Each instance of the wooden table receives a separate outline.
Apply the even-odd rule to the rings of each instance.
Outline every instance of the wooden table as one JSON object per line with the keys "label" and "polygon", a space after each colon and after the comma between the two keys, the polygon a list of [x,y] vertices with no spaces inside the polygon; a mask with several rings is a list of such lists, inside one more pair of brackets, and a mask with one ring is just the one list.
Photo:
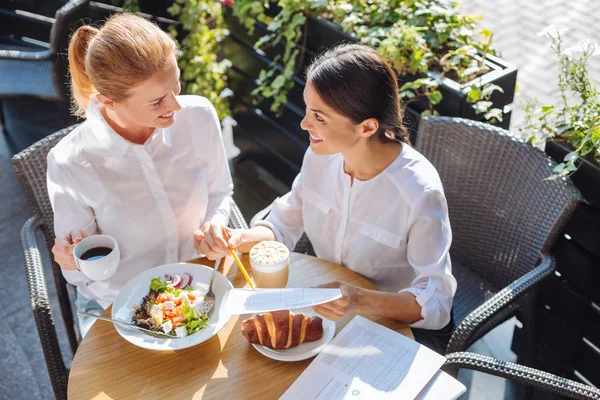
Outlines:
{"label": "wooden table", "polygon": [[[96,322],[81,343],[75,355],[69,376],[68,399],[156,399],[160,398],[181,399],[277,399],[290,386],[310,363],[312,359],[296,362],[283,362],[270,359],[257,352],[241,334],[240,323],[246,316],[233,316],[222,330],[209,340],[196,346],[178,351],[153,351],[136,347],[121,337],[111,323]],[[292,253],[288,287],[311,287],[334,279],[370,289],[375,288],[370,282],[344,267],[309,256]],[[249,286],[230,257],[222,262],[224,272],[235,288]],[[384,318],[364,316],[412,338],[412,334],[408,325]],[[336,334],[348,323],[354,315],[348,315],[336,322]],[[242,260],[247,269],[251,269],[246,255]],[[208,260],[194,261],[199,263],[213,265]],[[110,316],[110,307],[102,315]]]}

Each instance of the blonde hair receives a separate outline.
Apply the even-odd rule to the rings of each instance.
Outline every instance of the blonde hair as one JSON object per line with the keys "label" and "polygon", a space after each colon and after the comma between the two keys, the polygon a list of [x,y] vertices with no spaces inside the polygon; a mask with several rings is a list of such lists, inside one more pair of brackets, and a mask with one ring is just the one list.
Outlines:
{"label": "blonde hair", "polygon": [[131,89],[140,84],[160,69],[168,68],[169,60],[178,48],[175,40],[153,23],[135,15],[126,13],[111,16],[100,30],[90,26],[82,26],[76,30],[70,41],[68,54],[74,115],[84,117],[89,101],[95,94],[100,93],[117,102],[127,98]]}

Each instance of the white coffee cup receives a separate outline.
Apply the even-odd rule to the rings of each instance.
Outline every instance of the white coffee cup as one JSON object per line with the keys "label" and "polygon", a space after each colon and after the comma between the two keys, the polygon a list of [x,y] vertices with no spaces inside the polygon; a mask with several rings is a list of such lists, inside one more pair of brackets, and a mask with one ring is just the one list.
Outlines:
{"label": "white coffee cup", "polygon": [[[115,239],[109,235],[102,234],[90,236],[84,239],[75,246],[73,253],[77,267],[82,272],[89,278],[95,281],[100,281],[108,279],[116,272],[120,259],[120,253],[118,245]],[[87,254],[85,253],[93,249],[97,250],[91,252]],[[100,251],[101,248],[106,248],[104,252]],[[111,249],[109,253],[107,249]],[[92,257],[88,257],[91,253]]]}

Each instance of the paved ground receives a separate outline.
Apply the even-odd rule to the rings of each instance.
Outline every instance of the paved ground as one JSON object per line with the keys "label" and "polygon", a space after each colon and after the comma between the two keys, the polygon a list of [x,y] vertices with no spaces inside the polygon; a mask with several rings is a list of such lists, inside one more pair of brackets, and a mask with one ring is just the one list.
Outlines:
{"label": "paved ground", "polygon": [[[600,24],[600,0],[576,0],[572,1],[556,0],[460,0],[466,13],[473,14],[481,14],[485,17],[480,23],[494,33],[494,42],[503,59],[518,66],[518,93],[516,97],[511,128],[523,120],[523,111],[520,103],[536,98],[543,104],[556,104],[558,95],[556,75],[555,56],[549,45],[551,41],[546,37],[540,37],[536,34],[552,23],[566,26],[569,30],[565,35],[566,47],[589,38],[591,42],[600,43],[600,32],[597,28]],[[600,82],[600,58],[592,59],[590,67],[591,76]],[[596,56],[600,57],[600,49]]]}
{"label": "paved ground", "polygon": [[[31,213],[9,161],[11,153],[0,133],[0,257],[0,293],[0,317],[4,322],[4,328],[0,332],[0,351],[3,355],[0,365],[0,399],[48,399],[53,397],[30,308],[19,241],[19,229]],[[535,35],[551,22],[568,26],[570,30],[566,37],[569,42],[589,38],[595,42],[600,42],[600,33],[596,30],[600,23],[600,0],[575,0],[568,2],[561,0],[463,0],[463,8],[470,13],[484,14],[486,19],[482,23],[495,33],[495,41],[504,58],[519,67],[518,83],[519,93],[515,105],[513,125],[522,119],[522,112],[518,102],[535,97],[544,102],[553,102],[556,95],[554,58],[546,40]],[[240,169],[236,189],[236,199],[248,219],[268,201],[269,183],[263,171],[252,171],[251,165]],[[461,372],[460,378],[470,389],[463,399],[513,399],[517,397],[514,386],[506,384],[504,380],[477,373]],[[489,334],[473,346],[473,351],[510,361],[514,360],[514,355],[509,351],[514,321],[509,321]],[[600,62],[594,61],[591,70],[593,77],[600,78]],[[250,189],[258,186],[264,187],[259,196]],[[24,113],[31,108],[23,107]]]}

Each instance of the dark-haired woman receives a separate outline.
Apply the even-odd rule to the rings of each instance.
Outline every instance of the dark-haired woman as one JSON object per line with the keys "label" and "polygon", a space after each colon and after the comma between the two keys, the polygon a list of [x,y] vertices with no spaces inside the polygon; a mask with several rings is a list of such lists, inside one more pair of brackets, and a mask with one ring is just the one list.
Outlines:
{"label": "dark-haired woman", "polygon": [[[267,218],[256,223],[250,230],[232,231],[229,245],[245,252],[255,243],[262,240],[278,240],[292,248],[305,231],[318,257],[342,265],[367,278],[381,290],[367,290],[340,282],[333,282],[322,286],[340,287],[344,295],[342,299],[315,307],[317,312],[329,319],[336,319],[350,311],[387,317],[408,323],[414,328],[437,330],[443,336],[450,331],[452,301],[456,288],[456,279],[452,276],[449,252],[452,237],[444,193],[437,171],[426,159],[409,145],[402,123],[402,109],[398,99],[398,85],[394,71],[378,53],[369,47],[354,44],[338,46],[318,57],[308,69],[304,97],[307,112],[300,126],[310,134],[310,147],[305,156],[302,168],[289,193],[275,201]],[[227,228],[213,227],[199,244],[199,250],[211,258],[227,255],[227,244],[222,234]],[[429,345],[442,351],[446,340]]]}

